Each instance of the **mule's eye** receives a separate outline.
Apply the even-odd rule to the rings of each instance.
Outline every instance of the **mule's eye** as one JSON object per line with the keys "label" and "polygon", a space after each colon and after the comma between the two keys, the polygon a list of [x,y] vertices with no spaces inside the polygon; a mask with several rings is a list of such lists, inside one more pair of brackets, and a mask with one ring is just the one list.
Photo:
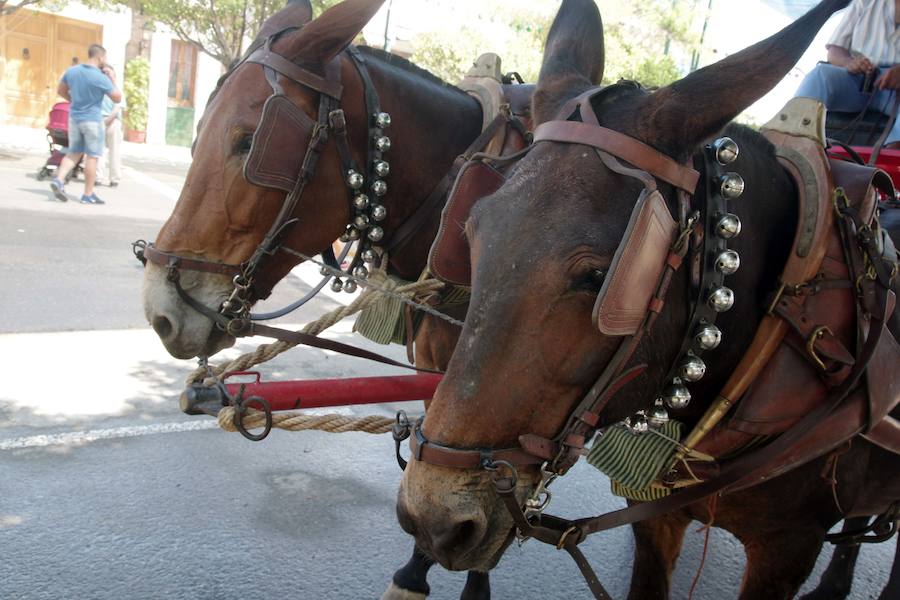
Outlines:
{"label": "mule's eye", "polygon": [[586,292],[594,295],[598,294],[602,286],[607,273],[600,269],[592,269],[574,278],[572,286],[575,291]]}
{"label": "mule's eye", "polygon": [[239,139],[234,148],[234,154],[241,155],[248,154],[252,145],[253,135],[245,135]]}

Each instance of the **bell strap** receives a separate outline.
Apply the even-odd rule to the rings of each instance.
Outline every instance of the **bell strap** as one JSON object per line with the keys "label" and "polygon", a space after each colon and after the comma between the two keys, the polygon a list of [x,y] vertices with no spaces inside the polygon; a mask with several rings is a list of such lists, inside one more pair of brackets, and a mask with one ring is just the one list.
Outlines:
{"label": "bell strap", "polygon": [[534,133],[534,143],[545,141],[587,145],[605,151],[632,164],[664,181],[693,195],[699,180],[699,173],[692,168],[680,164],[637,139],[607,128],[592,124],[574,121],[549,121],[538,126]]}

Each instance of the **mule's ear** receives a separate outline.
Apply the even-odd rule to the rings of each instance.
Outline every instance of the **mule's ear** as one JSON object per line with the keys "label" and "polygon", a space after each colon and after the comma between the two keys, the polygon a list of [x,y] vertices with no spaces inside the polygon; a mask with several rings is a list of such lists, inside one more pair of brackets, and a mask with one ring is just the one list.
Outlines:
{"label": "mule's ear", "polygon": [[285,7],[268,18],[262,25],[252,45],[256,45],[259,41],[263,40],[273,34],[291,27],[301,27],[309,22],[312,17],[312,9],[310,0],[288,0]]}
{"label": "mule's ear", "polygon": [[308,67],[320,67],[326,63],[346,48],[381,7],[385,0],[347,0],[329,9],[300,30],[285,39],[286,46],[277,48],[283,54]]}
{"label": "mule's ear", "polygon": [[645,115],[643,135],[660,149],[680,159],[687,159],[700,143],[720,130],[730,121],[773,88],[799,60],[822,26],[832,14],[848,5],[850,0],[824,0],[804,16],[769,38],[700,70],[652,94],[641,107],[641,114]]}
{"label": "mule's ear", "polygon": [[602,20],[594,0],[564,0],[548,34],[542,66],[533,102],[533,111],[536,124],[552,119],[565,101],[599,82],[602,78],[604,67],[604,41]]}

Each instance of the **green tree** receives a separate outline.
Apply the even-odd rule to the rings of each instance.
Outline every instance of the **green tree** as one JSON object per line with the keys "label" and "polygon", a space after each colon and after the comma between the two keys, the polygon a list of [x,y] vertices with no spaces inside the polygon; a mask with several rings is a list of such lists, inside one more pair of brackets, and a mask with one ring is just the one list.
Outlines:
{"label": "green tree", "polygon": [[[262,26],[263,22],[285,6],[285,0],[82,0],[87,4],[103,8],[128,7],[154,21],[165,25],[180,39],[191,44],[228,67],[241,57],[246,49],[247,38],[252,39]],[[340,0],[311,0],[315,15],[340,2]],[[19,0],[23,2],[41,0]]]}
{"label": "green tree", "polygon": [[9,15],[23,8],[30,6],[33,8],[40,6],[45,6],[51,8],[61,8],[64,3],[62,0],[0,0],[0,16]]}

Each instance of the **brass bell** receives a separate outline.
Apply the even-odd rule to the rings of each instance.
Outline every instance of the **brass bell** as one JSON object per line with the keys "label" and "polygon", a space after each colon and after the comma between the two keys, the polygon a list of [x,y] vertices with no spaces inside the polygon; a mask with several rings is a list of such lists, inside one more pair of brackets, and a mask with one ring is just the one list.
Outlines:
{"label": "brass bell", "polygon": [[349,170],[347,176],[347,182],[348,186],[355,190],[361,188],[364,183],[364,177],[359,173],[353,170]]}
{"label": "brass bell", "polygon": [[355,278],[360,279],[365,279],[368,277],[369,273],[368,269],[364,266],[360,265],[353,269],[352,273]]}
{"label": "brass bell", "polygon": [[340,242],[345,243],[349,242],[350,240],[349,234],[346,232],[343,234],[338,238]]}
{"label": "brass bell", "polygon": [[723,175],[720,179],[720,190],[723,197],[727,199],[735,199],[741,196],[744,192],[745,184],[743,179],[739,173],[730,172]]}
{"label": "brass bell", "polygon": [[666,424],[669,420],[669,415],[663,403],[662,399],[657,399],[654,405],[650,410],[648,416],[648,421],[651,426],[656,427],[660,427]]}
{"label": "brass bell", "polygon": [[711,308],[717,312],[725,312],[731,309],[734,303],[734,294],[732,290],[726,287],[721,287],[712,292],[708,299],[708,303]]}
{"label": "brass bell", "polygon": [[715,141],[713,145],[717,162],[722,165],[726,165],[730,164],[736,160],[739,154],[739,148],[736,142],[732,139],[728,137],[722,137]]}
{"label": "brass bell", "polygon": [[718,236],[725,239],[731,239],[740,234],[742,225],[740,220],[736,215],[729,213],[720,218],[717,224],[716,228]]}
{"label": "brass bell", "polygon": [[324,266],[321,266],[319,271],[321,275],[326,276],[330,275],[330,271],[328,267],[323,265]]}
{"label": "brass bell", "polygon": [[371,209],[371,214],[372,218],[376,221],[381,221],[385,219],[387,214],[387,210],[385,206],[381,205],[373,205]]}
{"label": "brass bell", "polygon": [[679,369],[679,375],[682,380],[689,382],[695,382],[700,380],[705,375],[706,367],[705,363],[699,358],[695,356],[689,356],[681,365]]}
{"label": "brass bell", "polygon": [[377,127],[383,129],[388,128],[391,124],[391,115],[385,112],[381,112],[376,115],[375,123]]}
{"label": "brass bell", "polygon": [[674,410],[681,410],[688,406],[691,399],[691,395],[687,387],[678,383],[672,383],[663,393],[662,398],[667,406]]}
{"label": "brass bell", "polygon": [[369,205],[369,199],[365,194],[359,194],[354,197],[353,201],[354,207],[360,210],[365,210]]}
{"label": "brass bell", "polygon": [[388,162],[384,161],[377,161],[374,166],[375,173],[381,177],[385,177],[389,175],[390,171],[390,167]]}
{"label": "brass bell", "polygon": [[376,226],[371,228],[368,232],[368,237],[371,241],[376,242],[380,241],[383,237],[384,233],[381,227]]}
{"label": "brass bell", "polygon": [[633,434],[642,434],[647,432],[649,428],[648,420],[645,414],[641,411],[626,419],[626,425]]}
{"label": "brass bell", "polygon": [[355,241],[359,239],[360,239],[361,235],[359,230],[354,228],[351,228],[348,232],[347,234],[349,239],[349,241]]}
{"label": "brass bell", "polygon": [[375,261],[377,257],[376,253],[371,249],[365,249],[361,255],[363,260],[368,263],[371,263]]}
{"label": "brass bell", "polygon": [[380,180],[376,180],[372,185],[372,190],[375,195],[380,197],[385,195],[387,192],[387,185],[384,181]]}
{"label": "brass bell", "polygon": [[359,230],[366,230],[369,226],[369,217],[364,214],[360,214],[355,217],[353,223],[354,227]]}
{"label": "brass bell", "polygon": [[341,280],[338,278],[336,278],[332,281],[331,286],[331,290],[337,293],[341,292],[343,288],[343,284]]}
{"label": "brass bell", "polygon": [[343,291],[350,294],[355,293],[358,287],[356,282],[352,280],[347,280],[343,287]]}
{"label": "brass bell", "polygon": [[737,252],[732,250],[728,250],[721,253],[716,260],[715,266],[716,270],[725,275],[731,275],[737,272],[740,266],[740,258]]}
{"label": "brass bell", "polygon": [[695,336],[695,339],[700,348],[704,350],[711,350],[717,348],[721,342],[722,335],[720,330],[714,325],[707,325],[700,329]]}
{"label": "brass bell", "polygon": [[378,151],[383,152],[388,152],[391,148],[391,141],[389,137],[385,136],[380,136],[375,140],[375,145]]}

